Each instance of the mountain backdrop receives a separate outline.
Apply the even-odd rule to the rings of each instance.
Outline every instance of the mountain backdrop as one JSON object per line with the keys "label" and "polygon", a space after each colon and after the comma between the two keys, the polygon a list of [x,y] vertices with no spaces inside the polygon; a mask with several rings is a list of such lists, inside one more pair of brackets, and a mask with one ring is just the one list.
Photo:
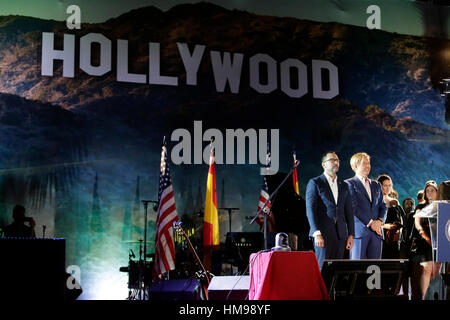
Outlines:
{"label": "mountain backdrop", "polygon": [[[432,74],[445,71],[447,66],[431,64],[431,55],[448,46],[448,40],[400,35],[347,25],[259,15],[235,10],[229,10],[207,3],[178,5],[165,12],[153,7],[140,8],[100,24],[82,24],[81,31],[67,30],[65,22],[50,21],[21,16],[0,16],[0,226],[11,222],[11,209],[15,203],[25,204],[40,226],[49,225],[50,236],[67,238],[67,264],[84,265],[89,281],[84,290],[87,298],[94,296],[96,282],[109,280],[123,283],[123,276],[117,272],[120,264],[127,264],[128,242],[143,237],[143,208],[139,206],[139,199],[157,199],[161,144],[165,135],[171,149],[176,143],[170,141],[170,135],[176,128],[187,128],[192,134],[194,121],[202,121],[203,129],[254,128],[280,129],[280,172],[290,171],[293,149],[297,152],[300,192],[303,196],[308,179],[321,173],[320,156],[326,150],[336,150],[341,160],[340,178],[350,178],[353,174],[348,161],[353,153],[364,151],[372,156],[372,179],[383,173],[390,174],[401,199],[414,195],[431,179],[440,182],[450,177],[450,127],[444,120],[445,109]],[[289,58],[299,59],[309,67],[312,59],[328,60],[338,67],[340,93],[332,100],[314,99],[311,92],[299,99],[289,97],[278,89],[268,95],[259,93],[249,87],[248,58],[257,53],[266,53],[279,62]],[[41,76],[42,32],[54,32],[56,49],[62,47],[63,34],[75,34],[77,52],[80,37],[89,33],[101,33],[112,41],[112,70],[103,76],[89,76],[79,68],[79,51],[75,56],[75,77],[62,78],[62,63],[56,62],[54,76]],[[255,214],[262,181],[258,165],[221,165],[216,165],[218,202],[230,207],[240,207],[239,213],[233,216],[232,231],[257,231],[245,217]],[[178,87],[118,82],[116,78],[116,39],[129,40],[129,71],[135,73],[148,74],[148,42],[159,42],[161,49],[161,74],[180,77]],[[206,186],[207,165],[171,164],[172,177],[179,216],[193,217]],[[209,54],[211,50],[245,54],[239,93],[231,93],[228,85],[223,93],[216,90]],[[198,43],[207,46],[200,66],[197,86],[186,86],[184,67],[177,50],[177,42],[187,43],[191,49]],[[148,239],[154,240],[155,213],[150,207]],[[228,228],[228,213],[221,212],[221,235],[223,240]],[[92,65],[99,64],[99,50],[93,46]]]}

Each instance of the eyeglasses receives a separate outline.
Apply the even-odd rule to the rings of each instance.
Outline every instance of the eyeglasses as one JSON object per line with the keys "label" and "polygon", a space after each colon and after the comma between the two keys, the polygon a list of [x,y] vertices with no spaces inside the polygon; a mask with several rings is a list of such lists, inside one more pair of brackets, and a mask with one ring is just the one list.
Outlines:
{"label": "eyeglasses", "polygon": [[333,162],[339,163],[341,161],[339,159],[335,158],[332,158],[328,159],[322,162],[324,163],[328,161]]}

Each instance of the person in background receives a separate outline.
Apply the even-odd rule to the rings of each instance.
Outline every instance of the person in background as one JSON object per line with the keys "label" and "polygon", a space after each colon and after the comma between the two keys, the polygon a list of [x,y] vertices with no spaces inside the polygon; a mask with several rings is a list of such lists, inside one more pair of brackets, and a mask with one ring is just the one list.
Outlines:
{"label": "person in background", "polygon": [[397,191],[393,189],[391,189],[391,190],[388,194],[389,197],[393,199],[396,199],[398,203],[398,200],[399,196]]}
{"label": "person in background", "polygon": [[421,204],[423,204],[425,202],[424,197],[424,190],[419,190],[417,194],[417,201],[418,205]]}
{"label": "person in background", "polygon": [[384,232],[384,236],[382,254],[382,259],[399,259],[400,253],[400,246],[401,230],[403,223],[404,212],[398,201],[395,197],[398,193],[394,192],[392,178],[386,174],[382,174],[376,179],[381,185],[384,201],[388,209],[385,221],[383,225]]}
{"label": "person in background", "polygon": [[439,184],[438,189],[437,200],[444,200],[449,201],[450,199],[450,180],[446,180],[448,181],[444,181]]}
{"label": "person in background", "polygon": [[412,212],[414,211],[415,207],[415,202],[413,198],[411,197],[405,197],[402,203],[402,207],[406,215],[408,215]]}
{"label": "person in background", "polygon": [[[13,216],[14,222],[4,228],[4,233],[5,237],[35,237],[35,233],[34,228],[36,224],[33,218],[27,217],[25,215],[25,207],[20,205],[16,205],[13,209]],[[29,225],[24,224],[28,223]]]}
{"label": "person in background", "polygon": [[[402,207],[405,214],[404,219],[403,217],[404,225],[401,231],[401,236],[399,258],[402,259],[410,259],[411,235],[412,231],[414,227],[414,218],[415,202],[412,197],[406,197],[402,202]],[[412,275],[412,269],[411,264],[408,264],[408,269],[402,283],[403,293],[408,295],[410,284],[410,279]]]}
{"label": "person in background", "polygon": [[414,226],[414,220],[415,202],[412,197],[408,197],[403,200],[402,205],[405,215],[403,219],[404,223],[402,230],[402,240],[400,248],[400,259],[409,259],[409,255],[411,243],[411,236]]}
{"label": "person in background", "polygon": [[349,188],[354,210],[355,222],[355,236],[353,248],[350,252],[350,259],[354,260],[365,259],[380,259],[382,248],[382,227],[388,210],[384,201],[380,183],[374,180],[368,178],[371,169],[370,160],[370,156],[366,153],[362,152],[353,155],[350,161],[351,168],[355,173],[355,177],[345,180]]}
{"label": "person in background", "polygon": [[410,262],[412,265],[412,277],[411,281],[412,295],[412,300],[423,300],[430,282],[438,274],[440,264],[436,262],[433,262],[431,237],[428,219],[415,216],[425,207],[437,199],[437,194],[438,188],[436,182],[432,180],[426,182],[424,190],[424,203],[420,203],[416,208],[414,215],[414,226],[412,234],[411,249]]}

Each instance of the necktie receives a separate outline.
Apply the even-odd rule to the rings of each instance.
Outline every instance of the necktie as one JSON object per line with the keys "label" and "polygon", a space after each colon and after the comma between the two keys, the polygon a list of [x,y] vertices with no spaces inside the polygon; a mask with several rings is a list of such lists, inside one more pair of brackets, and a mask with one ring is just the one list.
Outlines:
{"label": "necktie", "polygon": [[364,181],[365,181],[365,188],[368,194],[370,201],[372,201],[371,193],[370,182],[369,184],[369,179],[366,178]]}

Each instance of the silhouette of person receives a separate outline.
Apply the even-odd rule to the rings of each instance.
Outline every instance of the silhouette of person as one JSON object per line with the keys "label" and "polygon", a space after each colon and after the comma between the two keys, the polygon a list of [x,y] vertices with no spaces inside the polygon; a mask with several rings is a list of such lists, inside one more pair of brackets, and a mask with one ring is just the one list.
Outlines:
{"label": "silhouette of person", "polygon": [[[35,233],[34,228],[36,224],[33,218],[25,216],[25,207],[20,205],[16,205],[13,209],[13,216],[14,222],[4,228],[5,237],[35,237]],[[24,223],[28,222],[29,226]]]}

